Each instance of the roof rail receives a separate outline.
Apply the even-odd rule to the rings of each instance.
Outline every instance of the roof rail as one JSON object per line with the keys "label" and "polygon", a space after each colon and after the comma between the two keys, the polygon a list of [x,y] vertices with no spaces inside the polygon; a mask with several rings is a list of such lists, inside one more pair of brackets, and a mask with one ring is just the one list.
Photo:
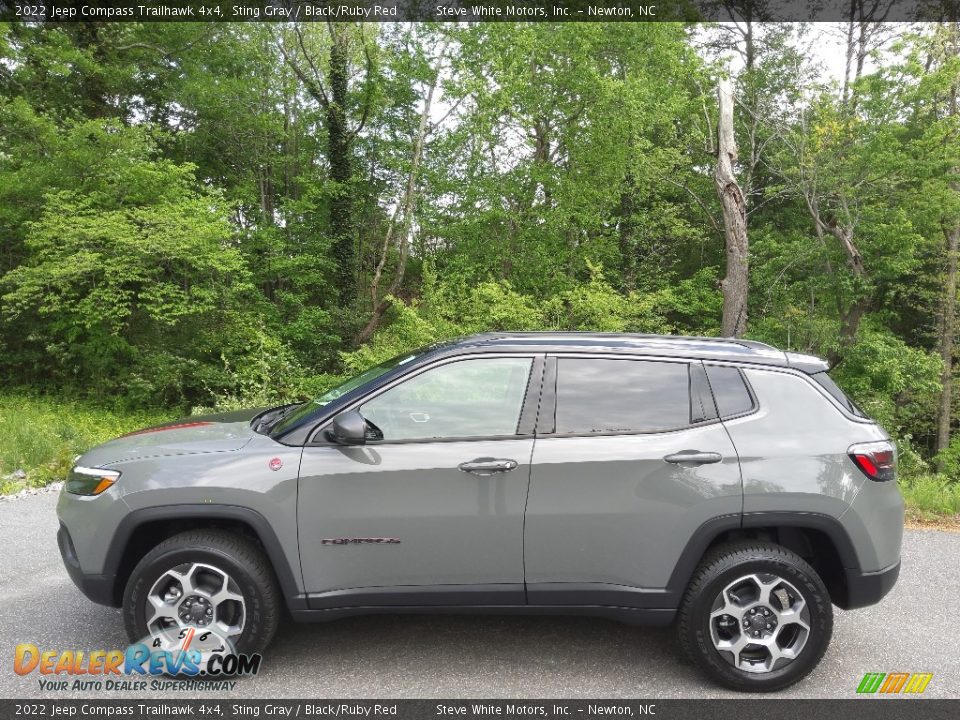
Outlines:
{"label": "roof rail", "polygon": [[629,333],[578,331],[504,331],[500,332],[489,331],[476,334],[475,338],[506,339],[513,337],[562,336],[582,336],[648,340],[679,340],[735,344],[754,349],[779,351],[779,349],[766,343],[759,341],[733,337],[701,336],[661,334]]}

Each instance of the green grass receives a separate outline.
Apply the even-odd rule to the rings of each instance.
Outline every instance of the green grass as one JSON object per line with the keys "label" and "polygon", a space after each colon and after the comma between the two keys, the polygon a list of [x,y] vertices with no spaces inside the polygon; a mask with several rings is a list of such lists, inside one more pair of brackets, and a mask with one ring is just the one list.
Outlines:
{"label": "green grass", "polygon": [[943,475],[924,474],[900,480],[900,485],[910,517],[920,520],[933,520],[944,517],[954,517],[960,514],[960,482],[952,481]]}
{"label": "green grass", "polygon": [[[41,487],[64,477],[75,456],[100,443],[136,429],[168,420],[177,415],[175,411],[160,411],[124,412],[101,408],[92,404],[12,393],[0,395],[0,494],[10,494],[27,487]],[[23,470],[26,474],[25,479],[7,479],[15,470]]]}

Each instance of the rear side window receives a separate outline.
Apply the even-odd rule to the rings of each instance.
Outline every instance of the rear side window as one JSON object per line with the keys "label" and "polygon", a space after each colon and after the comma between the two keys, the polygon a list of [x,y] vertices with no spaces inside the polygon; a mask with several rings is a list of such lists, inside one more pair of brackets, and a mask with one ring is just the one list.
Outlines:
{"label": "rear side window", "polygon": [[707,365],[706,369],[709,381],[720,417],[725,418],[736,416],[751,411],[754,406],[753,398],[739,369],[732,367],[715,366]]}
{"label": "rear side window", "polygon": [[867,417],[846,395],[826,371],[822,371],[809,376],[814,380],[833,397],[846,409],[853,414],[859,417]]}
{"label": "rear side window", "polygon": [[682,363],[611,359],[559,358],[557,370],[556,433],[631,432],[657,432],[685,427],[691,424],[688,364]]}

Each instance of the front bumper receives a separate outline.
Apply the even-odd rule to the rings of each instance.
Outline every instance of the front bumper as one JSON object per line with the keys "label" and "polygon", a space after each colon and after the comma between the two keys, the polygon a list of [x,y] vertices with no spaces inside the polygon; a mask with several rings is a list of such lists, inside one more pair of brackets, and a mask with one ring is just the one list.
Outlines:
{"label": "front bumper", "polygon": [[73,582],[87,598],[96,603],[115,607],[119,606],[115,593],[116,579],[115,575],[101,575],[84,573],[79,563],[71,536],[66,526],[61,523],[57,535],[58,544],[63,562],[68,574]]}
{"label": "front bumper", "polygon": [[851,609],[863,607],[878,603],[893,587],[897,580],[899,575],[901,564],[899,560],[894,564],[877,572],[864,572],[854,569],[846,569],[846,597],[836,604],[843,609]]}

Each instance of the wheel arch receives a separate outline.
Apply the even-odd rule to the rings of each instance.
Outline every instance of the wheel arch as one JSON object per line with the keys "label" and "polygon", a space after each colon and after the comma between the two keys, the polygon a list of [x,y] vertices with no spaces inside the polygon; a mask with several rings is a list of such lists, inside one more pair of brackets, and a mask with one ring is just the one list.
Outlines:
{"label": "wheel arch", "polygon": [[265,517],[255,510],[240,506],[210,504],[194,505],[182,504],[139,509],[132,512],[123,519],[113,536],[104,564],[104,575],[113,578],[111,596],[114,606],[120,606],[126,584],[134,568],[147,552],[163,540],[185,531],[200,529],[224,529],[250,538],[260,546],[269,560],[288,607],[292,611],[306,607],[305,599],[299,588],[299,563],[294,570],[274,531]]}
{"label": "wheel arch", "polygon": [[833,603],[842,608],[850,606],[850,594],[847,580],[848,570],[859,568],[859,562],[853,543],[840,521],[833,517],[819,513],[805,512],[755,512],[717,517],[705,522],[692,534],[669,579],[667,589],[671,596],[679,603],[697,567],[707,552],[717,546],[730,541],[742,539],[759,539],[774,542],[798,554],[811,564],[824,581]]}

